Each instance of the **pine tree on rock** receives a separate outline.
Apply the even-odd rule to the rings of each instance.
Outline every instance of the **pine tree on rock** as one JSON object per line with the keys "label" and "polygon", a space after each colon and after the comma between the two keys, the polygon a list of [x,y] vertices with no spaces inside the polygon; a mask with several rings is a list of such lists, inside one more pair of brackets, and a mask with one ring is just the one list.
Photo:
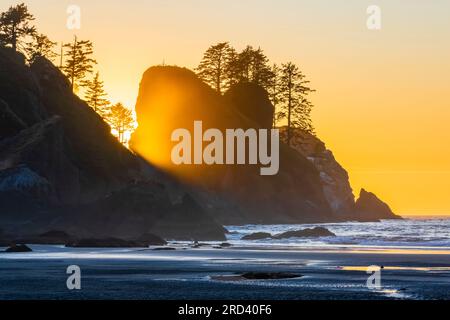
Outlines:
{"label": "pine tree on rock", "polygon": [[260,47],[252,52],[252,56],[251,67],[252,77],[251,81],[256,84],[261,86],[267,89],[273,76],[271,68],[269,64],[269,60]]}
{"label": "pine tree on rock", "polygon": [[232,59],[230,59],[230,63],[228,68],[234,71],[234,74],[237,74],[238,78],[238,82],[249,82],[257,84],[268,90],[273,74],[269,65],[269,60],[261,48],[255,49],[251,46],[247,46],[242,52]]}
{"label": "pine tree on rock", "polygon": [[36,32],[36,28],[29,23],[35,19],[32,14],[28,12],[27,6],[23,3],[18,5],[10,7],[7,11],[0,14],[0,44],[4,46],[11,46],[14,51],[18,51],[19,48],[24,50],[23,46],[25,43],[25,39],[28,37],[34,36]]}
{"label": "pine tree on rock", "polygon": [[241,70],[238,62],[239,60],[239,54],[233,47],[229,52],[227,64],[225,70],[225,78],[226,76],[225,84],[225,88],[228,89],[241,81]]}
{"label": "pine tree on rock", "polygon": [[32,42],[28,43],[25,49],[26,55],[27,53],[28,60],[30,64],[34,62],[38,57],[44,57],[51,61],[57,57],[57,54],[53,50],[57,43],[50,40],[46,35],[40,34],[35,34]]}
{"label": "pine tree on rock", "polygon": [[305,80],[306,76],[302,73],[296,65],[291,62],[282,65],[281,72],[280,83],[282,103],[280,110],[277,116],[279,120],[287,120],[286,144],[290,145],[293,137],[293,130],[294,128],[302,130],[309,133],[314,133],[314,129],[312,125],[311,116],[312,104],[308,99],[308,95],[315,91],[308,87],[309,81]]}
{"label": "pine tree on rock", "polygon": [[281,97],[280,74],[280,70],[279,65],[275,64],[272,66],[271,73],[271,77],[268,82],[267,93],[268,91],[269,98],[275,110],[273,118],[273,128],[276,128],[278,121],[279,121],[278,116],[278,107],[281,101]]}
{"label": "pine tree on rock", "polygon": [[85,99],[89,106],[93,108],[95,112],[99,113],[101,116],[105,116],[106,108],[111,104],[106,98],[107,95],[104,89],[104,83],[100,79],[99,72],[97,72],[93,79],[85,82],[86,88]]}
{"label": "pine tree on rock", "polygon": [[230,54],[232,54],[233,50],[228,42],[224,42],[212,46],[208,48],[204,55],[202,60],[196,70],[199,77],[201,79],[215,89],[218,93],[222,94],[224,88],[225,88],[227,80],[227,73],[226,71],[229,64]]}
{"label": "pine tree on rock", "polygon": [[134,129],[134,121],[132,111],[124,106],[122,103],[118,103],[110,107],[109,111],[106,115],[106,119],[108,123],[109,123],[111,127],[117,134],[118,139],[120,143],[125,144],[125,133],[130,131]]}
{"label": "pine tree on rock", "polygon": [[91,57],[93,54],[93,45],[91,41],[78,41],[77,37],[74,37],[74,42],[65,44],[64,47],[68,49],[66,56],[67,58],[63,67],[63,71],[69,79],[71,83],[72,91],[79,86],[85,86],[88,84],[83,81],[87,75],[93,73],[93,67],[97,62]]}

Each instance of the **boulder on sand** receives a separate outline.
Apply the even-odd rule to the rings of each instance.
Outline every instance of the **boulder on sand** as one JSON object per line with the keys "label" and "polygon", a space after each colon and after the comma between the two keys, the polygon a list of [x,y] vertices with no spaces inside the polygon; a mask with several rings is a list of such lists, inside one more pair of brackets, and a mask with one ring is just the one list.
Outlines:
{"label": "boulder on sand", "polygon": [[32,249],[25,245],[13,245],[5,250],[6,253],[19,253],[32,252]]}
{"label": "boulder on sand", "polygon": [[272,238],[272,236],[270,233],[262,232],[258,232],[256,233],[248,234],[241,238],[241,240],[258,240]]}
{"label": "boulder on sand", "polygon": [[302,277],[304,275],[299,274],[280,272],[245,272],[247,273],[232,275],[226,275],[212,276],[211,279],[218,281],[231,281],[264,280],[278,280],[298,278]]}
{"label": "boulder on sand", "polygon": [[249,272],[241,275],[244,279],[251,280],[270,280],[287,279],[298,278],[302,276],[303,275],[298,274],[286,273],[278,272],[274,273],[266,272]]}
{"label": "boulder on sand", "polygon": [[277,239],[300,238],[309,237],[332,237],[336,236],[336,235],[327,229],[322,227],[316,227],[316,228],[300,230],[296,231],[290,231],[276,235],[272,238]]}

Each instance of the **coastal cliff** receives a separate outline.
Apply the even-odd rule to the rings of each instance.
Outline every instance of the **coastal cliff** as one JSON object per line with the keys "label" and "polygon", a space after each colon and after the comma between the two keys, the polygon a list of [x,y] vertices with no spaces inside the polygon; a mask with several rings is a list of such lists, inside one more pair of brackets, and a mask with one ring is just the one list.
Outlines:
{"label": "coastal cliff", "polygon": [[54,230],[63,230],[79,237],[92,236],[134,238],[147,233],[152,233],[168,239],[191,240],[224,240],[226,231],[222,225],[257,223],[263,224],[328,222],[352,219],[363,221],[394,217],[374,197],[363,194],[356,206],[346,172],[317,138],[309,137],[314,141],[308,150],[297,150],[282,144],[280,148],[280,170],[276,176],[261,176],[259,167],[238,165],[224,166],[219,165],[179,168],[170,163],[170,135],[175,128],[191,128],[194,120],[202,120],[205,128],[269,129],[274,109],[264,89],[256,85],[242,83],[233,87],[222,96],[205,84],[190,70],[174,67],[153,67],[145,72],[141,84],[136,109],[139,126],[131,142],[132,152],[119,143],[111,134],[111,128],[86,103],[73,94],[65,76],[48,60],[41,58],[28,67],[22,55],[7,48],[0,48],[0,224],[5,233],[24,236]]}
{"label": "coastal cliff", "polygon": [[[158,232],[156,225],[164,225],[165,229],[161,228],[161,234],[177,239],[224,239],[224,229],[210,217],[201,210],[192,210],[195,205],[191,202],[172,200],[165,186],[166,177],[127,149],[112,136],[110,127],[87,104],[72,93],[68,80],[54,65],[44,58],[37,59],[31,66],[26,65],[24,57],[8,48],[0,48],[0,224],[4,231],[17,235],[44,232],[50,228],[68,230],[78,236],[105,235],[109,236],[136,237],[149,231]],[[190,212],[189,219],[173,219],[174,215],[182,216],[185,212]],[[126,223],[127,228],[119,228]],[[195,224],[204,228],[194,228]],[[121,205],[117,206],[118,198]],[[155,184],[162,186],[155,188]]]}
{"label": "coastal cliff", "polygon": [[[171,151],[174,145],[170,138],[173,131],[182,127],[193,132],[193,121],[202,121],[203,129],[215,128],[223,132],[228,129],[270,129],[274,109],[267,96],[265,90],[254,84],[238,84],[222,96],[205,84],[191,70],[175,67],[152,67],[144,73],[141,83],[136,107],[138,126],[132,137],[131,144],[133,151],[162,168],[183,183],[197,191],[196,195],[202,205],[219,221],[225,224],[239,224],[258,223],[265,224],[314,222],[329,221],[335,219],[323,192],[319,174],[312,164],[304,156],[285,145],[280,146],[280,164],[278,174],[271,176],[262,176],[258,165],[174,165],[171,160]],[[157,152],[148,146],[153,144],[157,145]]]}
{"label": "coastal cliff", "polygon": [[[321,182],[324,194],[336,218],[343,221],[353,220],[358,221],[377,221],[381,219],[399,219],[400,217],[394,214],[387,204],[382,201],[373,193],[369,193],[362,189],[359,199],[355,202],[355,197],[350,182],[348,173],[339,163],[335,158],[332,151],[327,148],[324,142],[314,135],[300,130],[294,130],[294,135],[292,142],[292,148],[296,150],[309,160],[320,174]],[[286,135],[286,128],[281,128],[281,136]]]}

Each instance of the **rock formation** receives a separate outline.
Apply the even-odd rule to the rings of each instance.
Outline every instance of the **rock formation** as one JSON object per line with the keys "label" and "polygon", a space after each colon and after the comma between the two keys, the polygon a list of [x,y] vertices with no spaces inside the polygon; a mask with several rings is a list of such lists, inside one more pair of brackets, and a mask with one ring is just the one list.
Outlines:
{"label": "rock formation", "polygon": [[[232,88],[223,97],[201,81],[192,71],[176,67],[152,67],[144,73],[140,86],[136,109],[139,127],[133,135],[131,145],[135,152],[161,168],[195,191],[195,196],[199,203],[219,221],[226,224],[265,223],[292,223],[328,221],[335,219],[323,192],[319,174],[312,163],[299,153],[284,145],[280,148],[280,172],[274,176],[260,176],[259,166],[245,165],[193,165],[175,166],[170,159],[174,144],[171,140],[172,133],[175,129],[184,128],[192,131],[194,121],[202,120],[204,129],[215,128],[222,130],[240,128],[245,129],[270,127],[272,122],[273,108],[264,90],[258,86],[242,84]],[[158,145],[156,150],[150,145]]]}
{"label": "rock formation", "polygon": [[[162,184],[166,182],[163,174],[143,161],[123,146],[112,136],[110,127],[87,104],[72,93],[68,79],[45,58],[37,59],[30,67],[26,65],[24,57],[8,48],[0,48],[0,223],[4,229],[15,236],[24,238],[47,231],[51,228],[65,231],[77,237],[91,237],[100,233],[107,237],[135,237],[151,231],[159,235],[168,234],[174,239],[211,238],[224,239],[224,229],[204,212],[191,212],[194,204],[174,201],[164,188],[155,188],[154,184]],[[183,215],[186,210],[190,212],[189,221],[178,222],[173,216]],[[158,223],[167,228],[161,232],[153,227]],[[189,229],[192,225],[204,228]]]}
{"label": "rock formation", "polygon": [[[308,159],[314,165],[320,176],[324,194],[337,220],[344,221],[352,220],[361,221],[376,221],[380,219],[396,219],[401,218],[381,205],[372,205],[370,210],[363,206],[367,205],[366,192],[361,192],[364,196],[363,201],[366,205],[361,205],[359,200],[355,204],[355,198],[350,183],[348,173],[336,160],[331,150],[327,149],[325,143],[315,136],[300,130],[294,130],[292,142],[292,147]],[[282,138],[286,133],[286,128],[281,128],[281,134]],[[378,203],[373,198],[371,203]]]}
{"label": "rock formation", "polygon": [[276,239],[301,238],[308,237],[314,237],[312,238],[321,237],[335,237],[336,235],[327,229],[322,227],[315,227],[317,228],[299,230],[295,231],[288,231],[274,236],[273,238]]}
{"label": "rock formation", "polygon": [[[146,234],[154,234],[165,239],[184,240],[226,240],[223,224],[324,222],[351,219],[367,220],[392,217],[392,212],[374,197],[363,194],[355,206],[347,174],[321,142],[313,136],[308,137],[310,143],[297,150],[284,145],[280,145],[280,170],[276,176],[260,176],[259,166],[174,166],[170,159],[172,130],[180,128],[191,129],[195,120],[202,120],[205,128],[231,129],[270,128],[274,109],[264,89],[256,85],[243,83],[232,87],[223,97],[206,85],[191,70],[174,67],[152,67],[142,77],[136,109],[139,127],[133,135],[131,145],[135,153],[129,151],[112,136],[110,127],[87,104],[72,93],[68,80],[54,65],[44,58],[39,58],[30,66],[26,65],[24,57],[8,48],[0,48],[0,224],[9,237],[2,236],[2,243],[16,239],[31,239],[35,241],[52,243],[59,242],[66,233],[78,239],[135,239]],[[51,233],[44,237],[35,237],[50,230],[59,230],[64,233]]]}
{"label": "rock formation", "polygon": [[356,211],[359,215],[358,220],[366,220],[370,221],[382,219],[400,219],[400,217],[394,214],[389,206],[378,198],[375,194],[365,191],[367,190],[362,189],[359,198],[356,202]]}
{"label": "rock formation", "polygon": [[241,238],[241,240],[257,240],[268,239],[272,238],[272,235],[270,233],[262,232],[258,232],[256,233],[248,234]]}
{"label": "rock formation", "polygon": [[[338,218],[344,220],[354,218],[355,200],[347,172],[335,159],[333,154],[320,139],[313,135],[299,130],[295,130],[292,140],[292,147],[308,159],[315,167],[319,172],[324,194],[332,210]],[[282,128],[281,132],[282,137],[286,132],[286,128]]]}
{"label": "rock formation", "polygon": [[4,252],[9,253],[23,253],[32,252],[32,249],[25,245],[13,245],[5,250]]}
{"label": "rock formation", "polygon": [[271,233],[260,232],[249,234],[241,238],[241,240],[251,240],[274,239],[282,239],[297,238],[314,237],[312,238],[321,237],[332,237],[337,236],[327,229],[322,227],[316,227],[314,228],[309,228],[301,230],[289,231],[282,233],[274,235],[270,234]]}

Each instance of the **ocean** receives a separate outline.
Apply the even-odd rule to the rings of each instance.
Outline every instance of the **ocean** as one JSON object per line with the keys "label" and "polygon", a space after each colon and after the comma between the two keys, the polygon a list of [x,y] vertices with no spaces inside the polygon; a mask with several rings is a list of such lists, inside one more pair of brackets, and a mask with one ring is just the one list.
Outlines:
{"label": "ocean", "polygon": [[[435,217],[429,218],[415,217],[402,220],[382,220],[381,222],[363,223],[357,222],[314,224],[290,225],[260,225],[228,226],[227,229],[232,233],[228,236],[230,243],[243,246],[252,245],[261,245],[274,247],[281,246],[289,246],[301,248],[310,247],[325,247],[329,248],[338,247],[355,247],[404,248],[437,249],[450,249],[450,217]],[[289,231],[301,230],[314,227],[324,227],[336,234],[336,237],[314,238],[296,238],[276,240],[277,239],[269,239],[249,241],[241,241],[240,239],[246,235],[257,232],[267,232],[273,235]]]}

